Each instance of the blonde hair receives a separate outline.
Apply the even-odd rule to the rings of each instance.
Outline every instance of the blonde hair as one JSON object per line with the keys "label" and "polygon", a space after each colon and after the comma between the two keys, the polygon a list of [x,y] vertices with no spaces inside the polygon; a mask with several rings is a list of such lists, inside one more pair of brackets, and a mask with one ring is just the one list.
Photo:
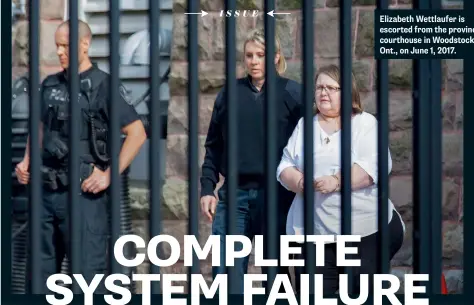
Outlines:
{"label": "blonde hair", "polygon": [[[361,103],[360,94],[355,76],[351,71],[352,85],[352,113],[357,114],[363,112],[363,107]],[[328,76],[334,80],[339,84],[341,84],[340,71],[339,67],[335,65],[328,65],[320,68],[317,72],[315,78],[314,82],[315,84],[320,74],[324,74]],[[313,114],[315,115],[320,111],[317,107],[316,102],[314,102],[313,110]]]}
{"label": "blonde hair", "polygon": [[[246,44],[249,42],[253,42],[258,44],[265,48],[265,34],[264,30],[260,29],[256,29],[249,33],[249,34],[245,40],[243,46],[243,47],[245,51]],[[286,70],[287,68],[287,64],[283,53],[281,49],[281,43],[278,37],[276,35],[275,40],[275,52],[279,54],[279,60],[277,64],[276,65],[276,70],[279,75],[283,74]]]}

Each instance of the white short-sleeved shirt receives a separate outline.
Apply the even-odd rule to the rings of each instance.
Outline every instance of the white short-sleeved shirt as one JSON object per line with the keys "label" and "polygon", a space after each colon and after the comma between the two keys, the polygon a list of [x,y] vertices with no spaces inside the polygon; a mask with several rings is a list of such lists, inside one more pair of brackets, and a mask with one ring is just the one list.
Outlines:
{"label": "white short-sleeved shirt", "polygon": [[[377,140],[377,121],[375,117],[367,112],[363,112],[354,116],[352,120],[351,163],[356,163],[370,175],[374,182],[372,186],[352,192],[352,234],[364,237],[377,232],[378,228],[377,220],[378,214],[377,183],[378,179],[377,158],[378,153]],[[314,178],[337,173],[341,168],[341,135],[340,131],[328,136],[319,124],[317,114],[313,118],[314,138]],[[325,194],[315,191],[314,196],[315,213],[314,222],[315,235],[340,235],[341,221],[341,196],[340,192]],[[277,179],[284,187],[289,189],[280,179],[281,172],[288,167],[295,167],[303,173],[304,165],[303,147],[304,139],[303,134],[304,128],[303,117],[298,123],[283,152],[282,159],[277,170]],[[289,211],[287,218],[286,233],[292,235],[304,235],[304,194],[296,194]],[[394,208],[393,204],[389,199],[388,220],[391,220]],[[388,151],[388,172],[390,173],[392,165],[390,151]],[[309,182],[304,185],[311,185]]]}

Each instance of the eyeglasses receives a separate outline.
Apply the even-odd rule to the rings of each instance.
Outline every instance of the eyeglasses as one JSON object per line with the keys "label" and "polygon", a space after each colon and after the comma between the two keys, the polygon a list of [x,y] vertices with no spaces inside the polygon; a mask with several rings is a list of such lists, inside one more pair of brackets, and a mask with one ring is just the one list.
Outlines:
{"label": "eyeglasses", "polygon": [[334,93],[340,90],[340,87],[330,86],[317,85],[316,88],[316,92],[321,92],[324,88],[330,94]]}

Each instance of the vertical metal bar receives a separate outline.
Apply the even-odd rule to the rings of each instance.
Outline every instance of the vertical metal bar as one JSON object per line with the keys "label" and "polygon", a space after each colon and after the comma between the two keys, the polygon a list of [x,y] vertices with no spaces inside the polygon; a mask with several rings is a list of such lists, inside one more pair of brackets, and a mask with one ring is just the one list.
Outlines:
{"label": "vertical metal bar", "polygon": [[441,294],[442,252],[442,161],[442,150],[441,95],[441,60],[435,59],[431,61],[431,69],[430,73],[431,81],[431,96],[430,100],[431,118],[431,133],[429,136],[431,157],[427,158],[432,162],[429,166],[431,172],[429,176],[431,180],[431,199],[429,203],[429,207],[431,214],[431,225],[430,229],[431,233],[431,248],[430,252],[431,256],[431,263],[430,274],[432,293],[437,294]]}
{"label": "vertical metal bar", "polygon": [[[16,239],[13,232],[9,243],[7,242],[3,249],[1,260],[4,266],[9,266],[10,270],[15,267],[9,265],[15,264],[14,256],[16,252]],[[15,182],[11,178],[11,173],[4,169],[2,176],[5,180],[2,184],[1,199],[4,203],[13,200]],[[28,291],[29,287],[25,286],[17,290],[15,283],[16,275],[12,272],[2,272],[0,289],[5,292],[16,293],[16,291]],[[15,122],[15,115],[9,103],[3,102],[1,106],[3,126],[8,126],[9,129]],[[3,150],[2,153],[4,159],[13,161],[14,154],[13,149],[14,133],[11,131],[2,133],[2,141],[5,143],[12,143],[9,150]],[[2,64],[5,66],[13,66],[12,63],[13,58],[12,54],[13,48],[2,49]],[[16,223],[9,217],[3,217],[0,227],[4,234],[16,227]],[[5,7],[10,3],[3,2],[0,6],[6,14],[2,16],[4,24],[12,24],[16,22],[14,16],[7,16],[7,10]],[[13,204],[3,204],[0,211],[5,215],[12,215],[13,209]],[[13,79],[9,78],[5,78],[1,80],[2,87],[9,88],[13,88]],[[3,26],[0,30],[2,37],[9,37],[12,33],[12,28]],[[2,93],[6,101],[9,97],[10,93],[3,89]],[[21,232],[23,238],[28,232]],[[25,249],[27,245],[32,249],[31,245],[23,244]]]}
{"label": "vertical metal bar", "polygon": [[[341,54],[340,58],[341,76],[341,152],[341,235],[350,235],[352,222],[351,215],[351,196],[352,192],[351,177],[351,138],[352,90],[352,64],[351,43],[352,39],[351,34],[351,23],[352,3],[349,1],[342,1],[340,9],[340,46]],[[353,293],[353,288],[352,273],[350,268],[346,268],[345,272],[348,276],[349,282],[348,291],[349,295]]]}
{"label": "vertical metal bar", "polygon": [[110,91],[109,107],[110,119],[109,133],[110,145],[109,153],[110,157],[110,192],[111,220],[111,239],[109,243],[110,249],[109,253],[111,269],[111,273],[120,273],[120,266],[115,258],[113,248],[115,243],[120,236],[121,229],[120,222],[120,192],[119,155],[121,144],[119,117],[119,104],[115,102],[119,100],[120,70],[119,61],[120,63],[120,56],[119,52],[120,48],[120,35],[119,31],[120,11],[120,1],[109,0],[109,17],[110,39],[109,43]]}
{"label": "vertical metal bar", "polygon": [[[265,234],[266,246],[268,258],[276,259],[277,250],[278,226],[277,228],[278,209],[276,181],[274,173],[277,166],[276,153],[277,148],[276,119],[276,106],[274,102],[275,98],[276,73],[275,64],[275,22],[274,17],[264,14],[265,30],[265,39],[266,43],[265,50],[265,69],[266,73],[265,90],[265,105],[266,109],[265,113],[266,133],[266,195],[266,227]],[[277,273],[277,267],[268,267],[266,291],[269,294]],[[265,13],[274,10],[275,0],[265,0]]]}
{"label": "vertical metal bar", "polygon": [[[429,166],[431,172],[429,176],[431,180],[431,201],[430,199],[431,225],[430,231],[431,233],[431,266],[430,271],[431,293],[436,294],[441,294],[442,256],[442,164],[442,127],[441,84],[442,80],[441,59],[432,59],[430,62],[430,83],[431,94],[430,98],[431,120],[431,133],[428,137],[430,140],[430,147],[431,157],[428,159],[432,162]],[[438,10],[442,8],[441,4],[441,0],[431,0],[431,9]]]}
{"label": "vertical metal bar", "polygon": [[430,204],[429,179],[425,179],[429,176],[429,161],[427,156],[430,155],[429,148],[429,117],[430,111],[429,107],[428,82],[426,76],[429,72],[427,60],[415,60],[414,78],[414,136],[413,140],[414,154],[413,158],[414,162],[413,183],[414,209],[413,213],[414,217],[413,226],[413,265],[414,273],[429,273],[430,242],[429,241],[429,217],[426,213],[430,208]]}
{"label": "vertical metal bar", "polygon": [[[474,250],[470,243],[472,242],[472,234],[474,227],[474,222],[470,221],[469,215],[474,215],[474,206],[469,203],[474,201],[472,189],[469,186],[469,177],[472,172],[472,161],[469,157],[463,159],[462,188],[462,197],[463,203],[462,212],[463,218],[462,223],[464,235],[463,240],[463,288],[463,295],[471,300],[474,296],[474,290],[468,287],[474,287],[474,261],[468,257],[474,257]],[[469,130],[474,130],[472,116],[474,112],[473,104],[465,101],[473,100],[473,96],[474,92],[468,88],[470,82],[468,81],[474,77],[474,70],[470,68],[474,65],[474,58],[470,57],[463,58],[462,66],[464,73],[464,89],[462,94],[463,100],[463,120],[461,129],[462,135],[462,139],[464,144],[460,152],[464,156],[469,156],[472,151],[471,145],[465,144],[471,140]],[[463,9],[469,12],[474,11],[474,2],[470,1],[463,1]]]}
{"label": "vertical metal bar", "polygon": [[[314,88],[315,86],[314,79],[314,18],[313,1],[304,1],[302,9],[303,21],[303,76],[303,83],[304,89],[303,93],[304,107],[304,179],[305,183],[304,192],[304,229],[305,235],[314,235],[314,190],[312,185],[314,170],[314,163],[313,154],[314,150],[313,143],[314,134],[313,127],[313,118]],[[314,276],[316,264],[315,255],[315,249],[313,243],[309,244],[305,241],[304,249],[305,269],[305,273],[309,275],[309,295],[314,294]]]}
{"label": "vertical metal bar", "polygon": [[[71,250],[71,272],[74,274],[81,273],[81,263],[82,259],[81,250],[81,224],[77,220],[79,215],[81,215],[81,209],[79,201],[80,190],[79,171],[79,151],[80,141],[79,134],[80,132],[78,124],[71,123],[69,127],[70,129],[69,145],[70,149],[69,164],[69,200],[71,204],[70,214]],[[77,102],[79,94],[79,64],[78,60],[79,36],[78,7],[78,0],[70,0],[68,6],[69,14],[69,88],[70,122],[78,122],[80,119],[80,106]],[[81,290],[76,281],[73,281],[73,292],[78,294]]]}
{"label": "vertical metal bar", "polygon": [[[389,252],[390,238],[388,228],[388,208],[389,188],[388,155],[389,111],[389,92],[388,81],[389,71],[387,59],[379,59],[377,62],[377,109],[378,131],[378,195],[378,231],[379,233],[377,242],[379,246],[378,251],[378,274],[388,274],[390,271],[390,265]],[[377,10],[388,9],[388,0],[377,0]]]}
{"label": "vertical metal bar", "polygon": [[[226,36],[226,87],[227,115],[228,125],[227,136],[228,140],[227,144],[228,160],[226,180],[227,182],[227,214],[228,226],[227,235],[235,235],[237,231],[236,214],[237,185],[238,181],[237,172],[237,122],[237,113],[238,109],[236,101],[236,25],[235,18],[226,18],[225,38]],[[236,293],[232,290],[237,286],[238,276],[233,268],[228,268],[229,292],[231,294]],[[225,0],[225,10],[235,11],[236,7],[236,0]]]}
{"label": "vertical metal bar", "polygon": [[[199,155],[198,144],[199,88],[198,65],[198,16],[195,14],[189,14],[188,17],[188,121],[189,126],[188,131],[189,150],[188,148],[188,168],[189,182],[188,195],[189,213],[188,234],[199,237],[198,206],[196,203],[199,202],[198,197],[198,182],[199,168],[198,159]],[[196,254],[193,252],[193,263],[189,270],[188,291],[191,291],[191,274],[199,274],[200,270],[199,261]],[[188,0],[188,12],[198,12],[199,8],[198,1]]]}
{"label": "vertical metal bar", "polygon": [[[149,24],[150,46],[150,64],[149,68],[150,78],[149,82],[150,90],[150,128],[151,132],[150,137],[150,150],[149,155],[150,169],[149,173],[150,177],[149,183],[150,201],[149,228],[149,233],[150,239],[161,234],[161,195],[162,187],[160,163],[160,158],[157,158],[156,153],[160,151],[161,130],[162,126],[161,117],[160,84],[161,84],[159,67],[160,63],[159,38],[160,20],[160,2],[155,0],[149,0]],[[160,282],[154,281],[151,284],[151,294],[159,294],[161,290]],[[149,269],[150,274],[160,274],[160,267],[150,263]]]}
{"label": "vertical metal bar", "polygon": [[[431,207],[430,196],[429,178],[430,173],[428,156],[430,155],[430,114],[429,77],[429,60],[414,60],[413,113],[414,113],[413,158],[414,162],[413,167],[413,200],[414,204],[413,209],[413,273],[429,274],[430,260],[430,220],[429,213],[427,214]],[[417,0],[413,2],[414,9],[429,9],[429,0]],[[427,292],[431,291],[431,280],[426,284],[427,288]]]}
{"label": "vertical metal bar", "polygon": [[29,210],[30,250],[29,261],[31,268],[32,278],[31,289],[32,293],[37,294],[41,292],[43,286],[41,270],[41,257],[38,255],[31,255],[41,251],[42,193],[40,170],[42,161],[40,157],[39,133],[41,106],[39,87],[40,82],[39,59],[40,50],[39,46],[40,38],[40,0],[30,0],[29,21],[29,71],[30,75],[29,90],[30,94],[29,101],[30,116],[29,117],[29,139],[30,177]]}

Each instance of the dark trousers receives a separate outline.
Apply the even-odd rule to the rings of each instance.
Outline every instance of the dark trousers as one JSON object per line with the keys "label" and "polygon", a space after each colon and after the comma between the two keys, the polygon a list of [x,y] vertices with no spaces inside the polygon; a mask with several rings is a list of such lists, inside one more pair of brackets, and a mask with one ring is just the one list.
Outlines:
{"label": "dark trousers", "polygon": [[[237,203],[235,219],[237,226],[237,235],[244,235],[252,241],[256,235],[265,235],[266,218],[265,193],[263,189],[251,189],[249,190],[237,189]],[[227,273],[225,262],[225,237],[227,233],[227,227],[228,223],[227,216],[227,207],[226,186],[224,185],[218,192],[219,199],[212,227],[212,235],[220,235],[220,266],[213,266],[213,276]],[[287,215],[292,197],[280,190],[277,195],[278,203],[278,242],[277,244],[279,249],[279,236],[285,235]],[[233,269],[237,273],[238,279],[237,283],[228,289],[231,294],[243,294],[244,275],[248,270],[249,256],[242,258],[236,258]],[[289,271],[288,267],[278,267],[277,274],[287,274],[289,277]],[[240,251],[242,247],[239,242],[235,246],[235,251]],[[267,274],[267,267],[262,267],[262,274]],[[264,257],[267,258],[265,243],[264,246]],[[279,259],[279,250],[276,256],[271,258]],[[265,236],[262,240],[266,241]],[[265,287],[265,281],[262,286]]]}
{"label": "dark trousers", "polygon": [[[89,285],[96,274],[106,274],[107,270],[108,224],[108,196],[104,193],[96,195],[89,193],[82,193],[79,199],[79,204],[81,208],[81,215],[75,215],[74,220],[79,222],[81,230],[81,236],[80,245],[82,257],[80,264],[81,268],[80,272]],[[45,293],[50,294],[51,292],[47,289],[46,284],[47,278],[54,273],[60,273],[62,262],[66,254],[70,258],[71,234],[69,224],[69,212],[70,204],[68,196],[69,191],[53,192],[43,189],[43,204],[42,241],[41,255],[43,280]],[[96,290],[96,293],[105,294],[105,288],[102,280]]]}
{"label": "dark trousers", "polygon": [[[356,243],[347,243],[348,246],[357,248],[357,254],[347,254],[345,259],[357,259],[361,262],[359,267],[349,267],[353,276],[353,294],[360,294],[360,274],[368,274],[369,278],[369,294],[372,293],[373,285],[373,275],[377,274],[378,254],[378,237],[380,233],[375,233],[361,238],[361,241]],[[332,243],[325,246],[324,266],[315,266],[315,274],[323,274],[323,295],[334,295],[339,289],[339,275],[344,273],[344,267],[337,267],[337,258],[336,243]],[[404,235],[402,222],[400,216],[394,210],[393,216],[389,224],[389,236],[390,240],[389,249],[389,258],[392,259],[402,246]],[[300,288],[300,274],[304,272],[304,267],[295,267],[295,285],[298,295]],[[302,255],[298,255],[298,259],[303,259]]]}

